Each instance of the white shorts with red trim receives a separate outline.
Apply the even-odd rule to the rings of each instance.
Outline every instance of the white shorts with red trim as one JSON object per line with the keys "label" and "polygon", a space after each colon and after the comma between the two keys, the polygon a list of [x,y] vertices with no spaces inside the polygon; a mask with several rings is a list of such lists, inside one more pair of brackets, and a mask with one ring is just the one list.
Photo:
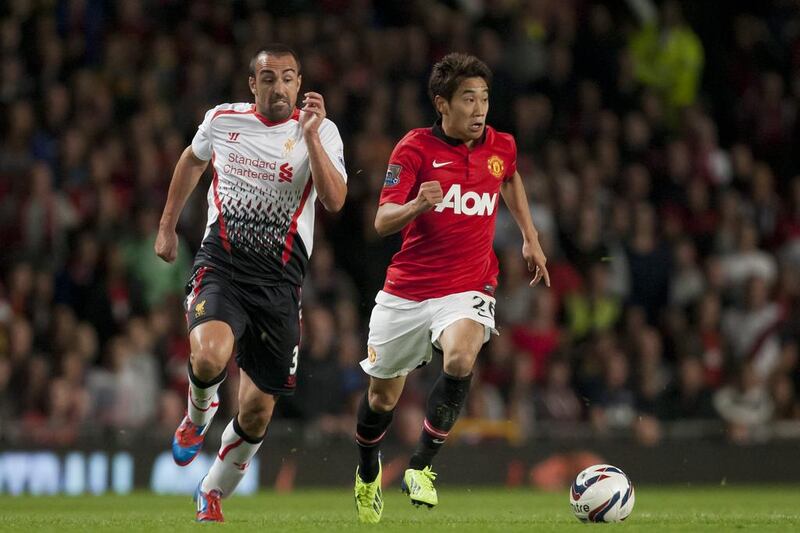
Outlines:
{"label": "white shorts with red trim", "polygon": [[368,375],[378,378],[387,379],[406,375],[411,371],[429,362],[432,357],[432,348],[442,349],[439,340],[443,331],[456,321],[467,318],[485,326],[484,343],[488,341],[492,333],[497,334],[494,317],[496,299],[477,291],[469,291],[417,302],[379,291],[370,320],[367,357],[359,363]]}

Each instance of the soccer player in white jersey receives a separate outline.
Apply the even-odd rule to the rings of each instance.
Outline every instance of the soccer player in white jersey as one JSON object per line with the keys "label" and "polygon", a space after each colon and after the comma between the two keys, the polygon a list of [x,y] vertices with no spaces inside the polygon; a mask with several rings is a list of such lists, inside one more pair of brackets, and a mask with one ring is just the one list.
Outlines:
{"label": "soccer player in white jersey", "polygon": [[327,119],[323,96],[314,92],[303,93],[303,110],[295,108],[301,84],[300,63],[295,53],[286,45],[274,44],[260,49],[251,59],[249,81],[254,103],[222,104],[208,111],[191,143],[177,162],[155,245],[155,253],[169,263],[175,259],[177,248],[176,222],[188,198],[210,161],[214,177],[208,192],[208,217],[206,230],[187,289],[186,309],[191,349],[187,413],[175,433],[172,448],[174,460],[181,466],[189,464],[197,455],[219,403],[217,391],[226,376],[226,366],[234,353],[240,370],[239,411],[223,432],[220,449],[207,475],[201,481],[196,491],[197,521],[223,521],[220,499],[231,495],[246,472],[249,462],[263,441],[278,396],[294,393],[300,334],[300,288],[313,245],[314,203],[318,198],[326,210],[336,212],[344,205],[347,189],[342,140],[334,123]]}

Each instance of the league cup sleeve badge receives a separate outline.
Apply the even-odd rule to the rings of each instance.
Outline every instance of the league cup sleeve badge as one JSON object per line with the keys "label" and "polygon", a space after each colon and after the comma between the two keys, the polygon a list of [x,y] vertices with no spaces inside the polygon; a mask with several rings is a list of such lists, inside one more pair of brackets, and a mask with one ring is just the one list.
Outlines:
{"label": "league cup sleeve badge", "polygon": [[384,183],[384,187],[390,187],[394,186],[398,184],[400,180],[399,176],[402,169],[401,165],[394,164],[390,164],[388,167]]}

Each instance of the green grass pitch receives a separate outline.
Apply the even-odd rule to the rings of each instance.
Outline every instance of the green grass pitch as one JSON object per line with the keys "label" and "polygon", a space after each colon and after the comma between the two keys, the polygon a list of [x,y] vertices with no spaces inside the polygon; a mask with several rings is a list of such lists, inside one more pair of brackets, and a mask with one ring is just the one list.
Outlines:
{"label": "green grass pitch", "polygon": [[141,493],[129,496],[73,497],[0,497],[0,531],[56,531],[60,532],[129,531],[195,531],[212,528],[228,531],[326,532],[333,531],[368,531],[417,533],[438,531],[473,532],[499,531],[513,532],[614,530],[659,532],[664,531],[797,531],[800,527],[800,487],[749,487],[727,486],[694,488],[690,487],[638,487],[636,506],[630,518],[622,524],[582,524],[571,515],[566,492],[555,494],[527,490],[475,489],[441,486],[440,505],[433,510],[414,508],[398,490],[387,490],[383,521],[375,527],[356,523],[352,492],[345,490],[302,490],[287,494],[267,493],[223,501],[226,524],[197,524],[193,522],[193,504],[188,497],[163,496]]}

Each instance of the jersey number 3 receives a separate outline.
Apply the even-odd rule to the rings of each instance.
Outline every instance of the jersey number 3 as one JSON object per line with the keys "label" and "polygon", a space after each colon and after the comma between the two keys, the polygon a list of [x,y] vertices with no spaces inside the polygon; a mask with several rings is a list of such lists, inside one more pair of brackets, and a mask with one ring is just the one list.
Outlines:
{"label": "jersey number 3", "polygon": [[298,365],[299,346],[295,346],[293,350],[293,356],[291,365],[289,369],[289,375],[291,376],[295,375],[297,371]]}

